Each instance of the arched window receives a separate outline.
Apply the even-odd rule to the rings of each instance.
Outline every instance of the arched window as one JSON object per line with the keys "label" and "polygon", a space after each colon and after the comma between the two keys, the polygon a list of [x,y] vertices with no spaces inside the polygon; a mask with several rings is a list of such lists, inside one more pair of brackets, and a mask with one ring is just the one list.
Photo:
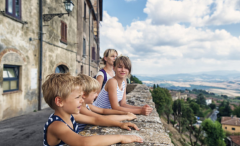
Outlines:
{"label": "arched window", "polygon": [[66,73],[70,70],[64,65],[60,65],[58,66],[57,66],[56,70],[55,68],[55,73]]}

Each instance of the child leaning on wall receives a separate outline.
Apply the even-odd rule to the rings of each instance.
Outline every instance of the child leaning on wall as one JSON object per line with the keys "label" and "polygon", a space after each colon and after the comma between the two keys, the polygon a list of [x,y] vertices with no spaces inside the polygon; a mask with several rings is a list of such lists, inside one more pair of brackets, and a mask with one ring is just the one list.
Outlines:
{"label": "child leaning on wall", "polygon": [[[83,83],[83,87],[82,85],[83,90],[83,94],[84,102],[82,105],[80,113],[86,115],[94,117],[104,117],[108,119],[109,119],[109,121],[113,120],[115,121],[132,120],[136,118],[136,115],[133,114],[129,112],[125,112],[111,109],[106,109],[97,107],[93,105],[92,104],[94,100],[97,96],[98,95],[97,93],[100,86],[99,82],[95,79],[89,76],[82,74],[78,74],[78,76]],[[85,126],[86,125],[80,124],[79,127],[81,131]]]}
{"label": "child leaning on wall", "polygon": [[[140,137],[131,135],[103,135],[83,137],[78,134],[79,130],[74,118],[73,114],[79,114],[83,102],[82,93],[83,95],[82,88],[82,81],[74,77],[69,74],[51,74],[47,76],[46,80],[42,86],[43,94],[44,98],[46,102],[54,111],[50,116],[44,127],[44,136],[43,145],[47,146],[50,145],[61,145],[65,144],[72,145],[79,145],[79,146],[83,145],[92,146],[97,145],[95,146],[102,145],[109,145],[121,142],[121,143],[142,142],[142,140]],[[100,126],[102,123],[102,121],[98,121],[96,118],[83,115],[78,117],[78,122],[89,124],[98,124],[95,122],[100,122]]]}
{"label": "child leaning on wall", "polygon": [[148,105],[147,104],[141,107],[137,106],[130,105],[126,103],[126,84],[127,86],[126,78],[131,72],[131,62],[129,58],[125,56],[119,56],[121,57],[117,57],[114,63],[114,67],[115,75],[113,78],[109,79],[99,94],[93,105],[102,108],[113,109],[127,112],[131,112],[135,114],[148,115],[152,112],[153,108],[152,108]]}

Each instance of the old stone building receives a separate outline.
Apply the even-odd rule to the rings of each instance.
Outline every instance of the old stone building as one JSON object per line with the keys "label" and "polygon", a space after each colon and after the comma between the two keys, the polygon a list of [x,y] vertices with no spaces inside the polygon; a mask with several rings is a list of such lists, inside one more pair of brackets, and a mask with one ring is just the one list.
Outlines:
{"label": "old stone building", "polygon": [[[40,109],[48,107],[41,94],[40,86],[48,74],[62,72],[69,72],[73,75],[80,73],[91,75],[97,74],[99,61],[97,61],[99,57],[99,23],[102,19],[102,0],[71,0],[74,5],[72,12],[68,15],[63,4],[68,0],[60,0],[56,1],[50,0],[40,0],[36,1],[28,0],[23,1],[19,0],[0,0],[0,72],[0,120],[1,120],[20,115]],[[45,15],[48,14],[60,14],[65,13],[64,15],[58,15],[54,17],[49,17],[55,15]]]}
{"label": "old stone building", "polygon": [[99,67],[99,53],[100,49],[99,44],[99,24],[101,20],[102,22],[102,0],[80,0],[78,3],[78,7],[82,7],[83,9],[78,11],[78,31],[78,36],[82,36],[78,38],[78,48],[82,48],[77,51],[77,72],[79,72],[93,76],[97,74]]}

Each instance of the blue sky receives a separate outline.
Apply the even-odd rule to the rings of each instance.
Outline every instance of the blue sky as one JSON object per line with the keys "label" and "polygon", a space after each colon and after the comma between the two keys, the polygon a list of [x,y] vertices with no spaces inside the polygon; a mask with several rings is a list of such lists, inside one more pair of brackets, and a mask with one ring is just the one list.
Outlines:
{"label": "blue sky", "polygon": [[240,0],[183,0],[179,1],[175,0],[103,0],[103,19],[100,30],[101,40],[101,55],[108,48],[115,48],[121,54],[129,56],[133,65],[133,74],[164,74],[187,73],[221,70],[235,70],[240,71],[239,65],[240,63]]}
{"label": "blue sky", "polygon": [[111,16],[117,17],[122,24],[123,26],[130,25],[132,21],[137,20],[144,20],[147,18],[147,14],[143,12],[144,7],[145,9],[146,4],[146,0],[144,0],[132,1],[128,2],[124,0],[104,0],[103,5],[103,9],[108,12]]}

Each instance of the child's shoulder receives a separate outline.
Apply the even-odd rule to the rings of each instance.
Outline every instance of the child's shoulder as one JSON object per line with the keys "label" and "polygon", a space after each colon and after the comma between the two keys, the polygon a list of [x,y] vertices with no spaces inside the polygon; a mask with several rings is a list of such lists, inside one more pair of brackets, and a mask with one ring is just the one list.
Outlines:
{"label": "child's shoulder", "polygon": [[110,83],[117,83],[117,80],[114,78],[112,78],[107,81]]}
{"label": "child's shoulder", "polygon": [[56,133],[61,134],[62,132],[62,134],[67,131],[69,130],[68,126],[64,123],[60,121],[53,121],[48,127],[48,132],[58,134]]}

